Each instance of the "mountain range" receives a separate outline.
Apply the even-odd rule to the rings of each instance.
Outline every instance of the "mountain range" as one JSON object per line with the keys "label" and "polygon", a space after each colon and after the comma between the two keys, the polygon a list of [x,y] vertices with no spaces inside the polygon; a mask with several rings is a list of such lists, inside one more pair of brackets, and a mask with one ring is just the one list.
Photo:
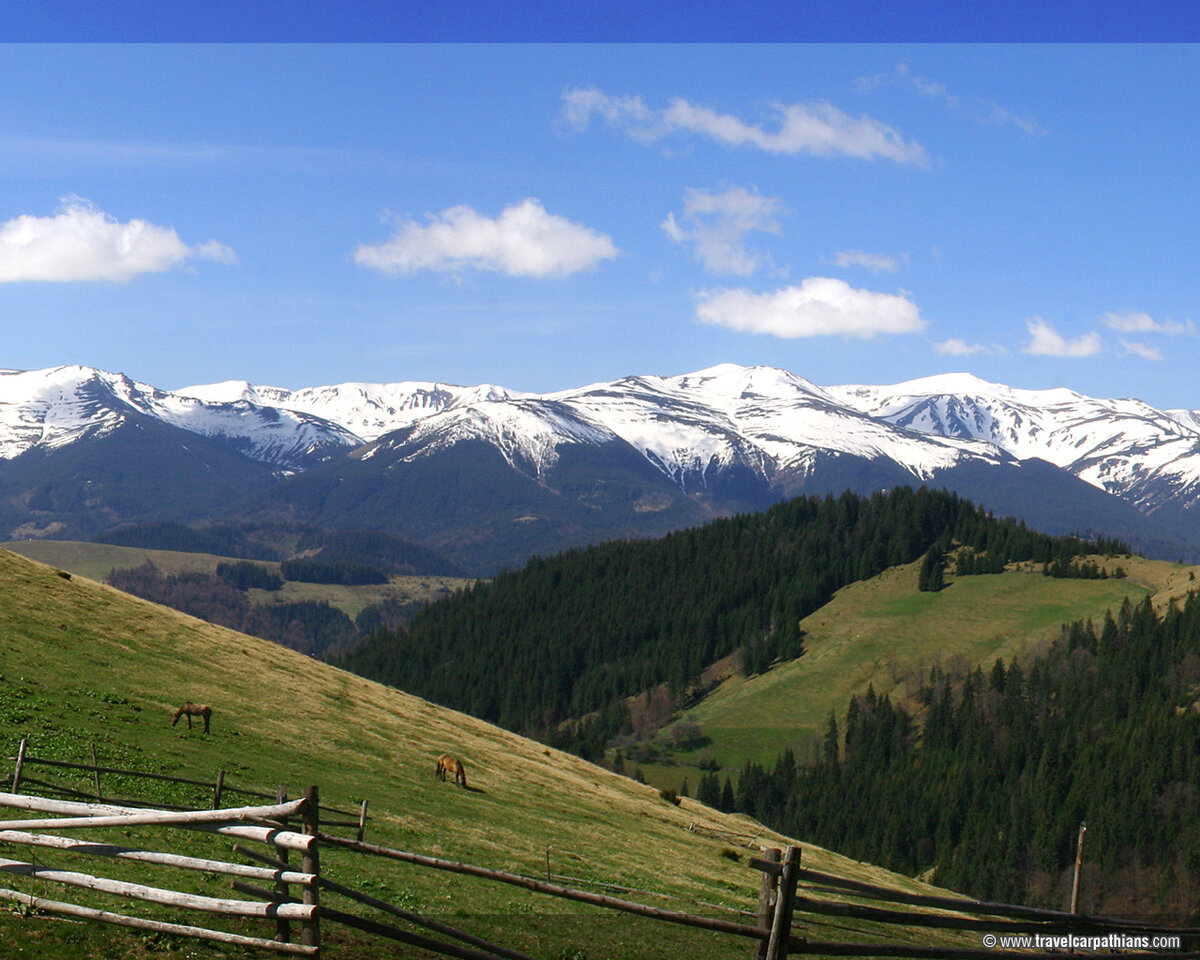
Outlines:
{"label": "mountain range", "polygon": [[887,386],[820,386],[782,369],[725,364],[681,376],[635,376],[542,395],[485,385],[467,387],[428,382],[350,383],[295,390],[230,381],[168,391],[90,367],[67,366],[37,371],[0,371],[0,535],[84,539],[123,523],[244,519],[295,520],[341,529],[375,529],[423,542],[480,574],[562,548],[616,536],[653,536],[719,515],[760,508],[795,493],[868,492],[904,484],[951,488],[1001,514],[1012,514],[1047,532],[1118,536],[1150,554],[1173,559],[1200,553],[1200,410],[1158,410],[1137,399],[1095,399],[1066,389],[1022,390],[955,373]]}

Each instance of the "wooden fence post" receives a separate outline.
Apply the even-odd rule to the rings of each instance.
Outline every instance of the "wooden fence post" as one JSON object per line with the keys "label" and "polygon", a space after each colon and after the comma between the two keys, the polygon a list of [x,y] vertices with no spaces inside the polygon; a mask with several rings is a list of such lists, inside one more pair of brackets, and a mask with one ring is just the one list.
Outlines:
{"label": "wooden fence post", "polygon": [[765,960],[785,960],[788,954],[792,920],[795,903],[801,850],[799,846],[788,845],[781,872],[770,938]]}
{"label": "wooden fence post", "polygon": [[[774,872],[764,871],[762,877],[759,896],[757,926],[762,929],[771,929],[776,905],[775,893],[778,880]],[[778,864],[781,859],[781,852],[777,847],[763,850],[764,857],[768,862]],[[765,960],[768,949],[768,941],[762,940],[757,943],[755,949],[755,957],[759,960]]]}
{"label": "wooden fence post", "polygon": [[213,809],[219,809],[223,791],[223,784],[225,773],[224,769],[219,769],[217,775],[214,787],[214,794]]}
{"label": "wooden fence post", "polygon": [[27,745],[27,740],[23,737],[20,742],[13,779],[12,788],[12,793],[18,794],[19,790],[22,771]]}
{"label": "wooden fence post", "polygon": [[101,790],[100,775],[95,743],[93,740],[90,745],[93,769],[95,790],[97,800],[101,801],[103,798]]}
{"label": "wooden fence post", "polygon": [[361,843],[364,837],[367,818],[368,802],[366,798],[362,801],[357,834],[357,840]]}
{"label": "wooden fence post", "polygon": [[1086,822],[1081,822],[1078,836],[1077,851],[1074,867],[1074,872],[1072,892],[1069,912],[1073,914],[1078,913],[1078,900],[1082,859],[1082,854],[1085,832],[1086,834]]}
{"label": "wooden fence post", "polygon": [[[276,922],[276,939],[285,943],[291,942],[291,930],[289,921],[285,918],[277,917]],[[281,901],[286,901],[290,896],[289,884],[281,880],[275,883],[275,890]],[[288,851],[285,847],[275,846],[276,859],[280,866],[286,867],[288,863]],[[283,803],[287,801],[287,791],[285,785],[277,785],[276,796],[276,803]]]}
{"label": "wooden fence post", "polygon": [[[317,785],[313,785],[304,789],[303,796],[306,802],[303,811],[303,832],[315,838],[319,832],[319,793]],[[315,910],[311,919],[303,921],[302,944],[319,949],[320,943],[319,915]],[[302,856],[302,871],[319,876],[319,857],[318,844],[314,841]],[[304,887],[303,902],[319,908],[319,881]]]}

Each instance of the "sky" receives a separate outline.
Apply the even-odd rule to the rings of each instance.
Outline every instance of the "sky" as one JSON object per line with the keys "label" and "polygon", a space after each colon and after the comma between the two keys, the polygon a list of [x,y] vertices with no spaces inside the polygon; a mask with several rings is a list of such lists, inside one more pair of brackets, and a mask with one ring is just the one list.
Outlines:
{"label": "sky", "polygon": [[1160,407],[1200,408],[1200,46],[1192,44],[927,43],[263,43],[0,43],[0,367],[25,370],[79,362],[169,389],[230,379],[294,388],[351,381],[432,380],[543,392],[638,374],[677,375],[724,362],[781,366],[818,384],[884,384],[958,370],[1021,388],[1067,387],[1096,396],[1134,396]]}

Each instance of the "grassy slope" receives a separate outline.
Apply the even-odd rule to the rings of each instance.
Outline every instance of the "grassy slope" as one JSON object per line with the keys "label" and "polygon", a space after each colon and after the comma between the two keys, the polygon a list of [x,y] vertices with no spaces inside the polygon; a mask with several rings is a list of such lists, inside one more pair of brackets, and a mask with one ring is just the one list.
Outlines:
{"label": "grassy slope", "polygon": [[[213,626],[77,577],[67,580],[50,568],[0,550],[0,748],[10,757],[23,736],[34,755],[84,760],[94,740],[102,762],[205,779],[224,768],[232,785],[270,790],[284,782],[294,797],[305,784],[319,783],[324,803],[350,808],[366,797],[373,815],[367,838],[381,844],[533,875],[544,872],[547,849],[557,873],[591,877],[752,910],[759,874],[725,856],[730,844],[688,831],[694,821],[738,833],[756,833],[759,827],[743,818],[723,816],[688,800],[674,807],[647,787],[452,711],[337,670],[272,644]],[[389,897],[542,957],[744,957],[750,944],[636,920],[596,919],[598,912],[501,886],[382,861],[349,860],[340,851],[327,851],[321,859],[330,875]],[[79,958],[148,956],[159,947],[145,937],[43,921],[28,921],[0,914],[0,943],[11,957]],[[804,862],[818,869],[913,888],[916,884],[806,845]],[[185,699],[206,702],[214,708],[211,736],[169,725],[173,707]],[[433,778],[434,757],[445,749],[464,757],[473,791],[464,791]],[[392,956],[389,948],[370,948],[349,940],[327,951],[330,958]],[[42,860],[73,870],[89,866],[47,851]],[[189,957],[245,956],[188,944]],[[809,934],[824,939],[846,938],[848,932],[817,926]],[[29,882],[7,878],[4,884],[29,888]]]}
{"label": "grassy slope", "polygon": [[[1008,659],[1053,637],[1061,623],[1092,617],[1099,622],[1107,609],[1117,609],[1126,595],[1135,602],[1152,593],[1158,606],[1198,585],[1188,575],[1198,569],[1159,561],[1121,558],[1128,580],[1055,580],[1028,571],[960,578],[939,593],[920,593],[916,588],[919,563],[889,570],[875,578],[846,586],[831,602],[801,623],[806,633],[806,655],[751,678],[732,676],[687,714],[712,741],[706,746],[677,756],[684,765],[710,752],[727,770],[737,771],[747,759],[768,764],[790,746],[801,760],[825,731],[831,711],[841,720],[850,697],[870,686],[900,702],[917,688],[932,664],[987,667],[997,658]],[[693,789],[702,771],[691,766],[645,765],[642,772],[652,781],[676,787],[686,775]]]}
{"label": "grassy slope", "polygon": [[[113,568],[137,567],[149,561],[166,574],[193,573],[214,573],[219,562],[234,562],[230,558],[206,554],[146,549],[77,541],[24,540],[7,543],[0,546],[27,557],[102,582]],[[365,607],[391,597],[401,600],[433,601],[473,581],[466,579],[436,576],[394,576],[387,584],[354,586],[292,582],[288,580],[280,591],[252,590],[248,592],[251,602],[263,604],[278,602],[326,601],[353,618]],[[276,562],[255,561],[278,573],[280,565]]]}

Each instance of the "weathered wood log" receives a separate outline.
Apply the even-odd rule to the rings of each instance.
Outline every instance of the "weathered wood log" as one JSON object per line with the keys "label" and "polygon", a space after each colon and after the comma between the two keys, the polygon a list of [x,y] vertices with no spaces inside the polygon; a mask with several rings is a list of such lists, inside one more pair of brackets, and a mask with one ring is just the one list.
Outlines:
{"label": "weathered wood log", "polygon": [[[304,905],[312,909],[312,915],[305,919],[301,931],[301,943],[319,947],[320,939],[319,913],[320,891],[319,883],[305,887],[303,895]],[[319,792],[317,785],[312,785],[303,790],[303,832],[316,840],[319,834],[319,821],[320,815]],[[314,842],[303,851],[301,866],[304,871],[319,876],[319,845]]]}
{"label": "weathered wood log", "polygon": [[729,921],[681,913],[594,893],[576,890],[509,873],[407,852],[321,833],[319,837],[322,843],[442,870],[489,879],[521,887],[553,896],[649,917],[668,922],[757,939],[769,939],[770,930]]}
{"label": "weathered wood log", "polygon": [[15,762],[16,763],[13,778],[11,790],[13,794],[18,794],[22,775],[23,768],[26,758],[27,740],[22,738],[20,742],[17,756]]}
{"label": "weathered wood log", "polygon": [[[289,803],[261,806],[251,806],[213,810],[175,811],[129,808],[118,808],[112,812],[92,809],[80,816],[44,820],[0,821],[0,829],[44,829],[48,827],[58,829],[98,826],[172,825],[262,820],[295,814],[304,806],[304,799]],[[81,805],[68,802],[8,794],[0,794],[0,805],[41,811],[71,813],[64,807],[71,806],[77,809]]]}
{"label": "weathered wood log", "polygon": [[363,799],[361,806],[356,839],[361,842],[364,838],[368,812],[368,799]]}
{"label": "weathered wood log", "polygon": [[18,891],[0,888],[0,899],[18,902],[30,907],[53,913],[156,932],[241,946],[264,949],[301,956],[318,956],[315,949],[297,945],[192,926],[127,916],[103,910],[42,898]]}
{"label": "weathered wood log", "polygon": [[387,902],[344,886],[326,878],[321,878],[320,883],[323,888],[402,919],[408,922],[459,940],[508,960],[534,960],[526,954],[497,945],[449,925],[395,906]]}
{"label": "weathered wood log", "polygon": [[54,869],[34,864],[0,858],[0,872],[28,877],[85,888],[148,902],[234,917],[273,917],[281,913],[297,919],[309,919],[315,911],[315,907],[303,904],[283,904],[278,906],[247,901],[215,898],[93,876],[88,874]]}
{"label": "weathered wood log", "polygon": [[[43,812],[52,812],[81,815],[82,819],[90,821],[97,815],[108,815],[128,818],[148,812],[143,808],[106,804],[89,804],[22,795],[0,793],[0,805]],[[301,851],[308,848],[314,841],[311,836],[269,827],[221,823],[218,818],[217,822],[176,821],[171,825],[245,839]],[[0,824],[0,828],[28,829],[45,829],[33,825],[39,821],[19,820]],[[136,825],[132,819],[119,819],[112,824],[119,826]],[[273,807],[234,808],[236,809],[267,811],[280,808],[280,804]],[[64,820],[47,821],[50,829],[60,828]],[[199,811],[201,815],[210,817],[227,811]],[[299,805],[304,802],[298,799],[295,804]]]}
{"label": "weathered wood log", "polygon": [[797,909],[807,913],[858,919],[881,923],[937,929],[971,930],[1001,934],[1030,933],[1042,932],[1048,935],[1086,932],[1096,934],[1113,931],[1110,926],[1090,924],[1080,918],[1048,921],[1018,920],[941,915],[886,909],[856,904],[821,901],[803,897],[797,897]]}
{"label": "weathered wood log", "polygon": [[[291,927],[289,921],[284,918],[276,918],[276,939],[285,942],[291,942]],[[275,884],[275,891],[280,895],[280,899],[290,898],[290,889],[288,883],[281,881]],[[287,791],[285,786],[281,784],[276,787],[275,802],[282,803],[287,802]],[[288,860],[288,850],[283,847],[276,847],[276,853],[277,859],[281,865],[286,865]],[[240,850],[239,846],[235,844],[235,850]]]}
{"label": "weathered wood log", "polygon": [[302,872],[268,868],[145,850],[109,844],[102,844],[74,838],[28,833],[21,831],[0,831],[0,841],[23,845],[57,849],[88,856],[106,857],[247,878],[305,885],[313,883],[316,877]]}
{"label": "weathered wood log", "polygon": [[[757,926],[766,928],[770,928],[775,913],[777,875],[771,871],[764,871],[760,886],[757,917]],[[781,852],[777,847],[764,851],[768,863],[779,864],[781,859]],[[755,957],[759,960],[765,960],[769,942],[760,940],[755,949]]]}
{"label": "weathered wood log", "polygon": [[[1020,919],[1043,920],[1082,921],[1114,930],[1128,929],[1169,934],[1200,934],[1200,929],[1180,929],[1103,916],[1084,914],[1072,914],[1061,911],[961,898],[904,893],[893,889],[824,873],[806,868],[800,871],[801,880],[810,880],[866,898],[950,910],[967,914],[1011,917]],[[761,870],[758,860],[749,864]]]}
{"label": "weathered wood log", "polygon": [[796,898],[795,894],[802,848],[795,845],[789,845],[786,850],[780,875],[778,892],[768,946],[765,956],[767,960],[785,960],[792,940],[791,931],[792,919]]}

